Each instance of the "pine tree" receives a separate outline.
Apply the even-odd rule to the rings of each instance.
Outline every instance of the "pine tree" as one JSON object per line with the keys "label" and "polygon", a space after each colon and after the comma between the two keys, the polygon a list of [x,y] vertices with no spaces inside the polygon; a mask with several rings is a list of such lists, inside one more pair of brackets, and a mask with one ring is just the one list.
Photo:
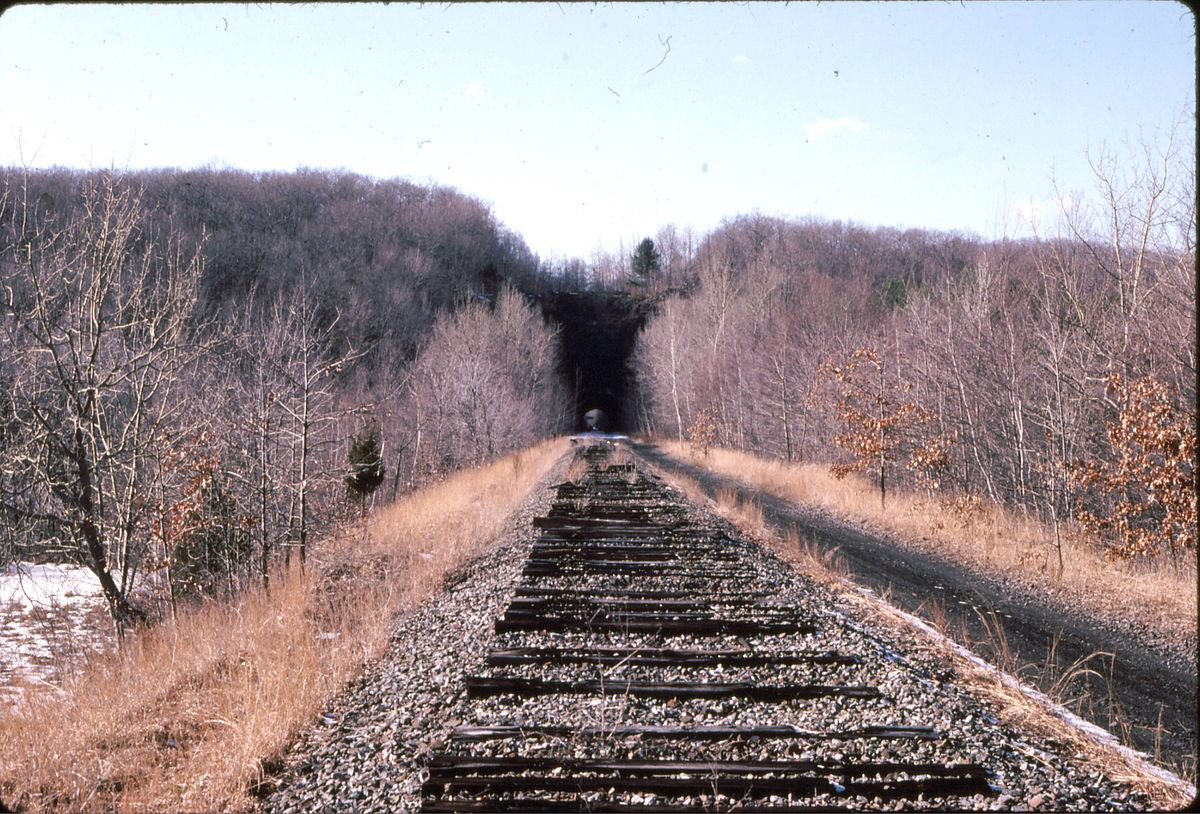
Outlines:
{"label": "pine tree", "polygon": [[362,428],[352,439],[348,456],[351,472],[345,479],[349,494],[364,507],[367,499],[383,481],[385,473],[385,467],[382,459],[379,426],[372,422]]}
{"label": "pine tree", "polygon": [[660,271],[661,259],[652,239],[646,238],[638,244],[631,258],[631,271],[629,279],[630,284],[637,287],[649,286]]}

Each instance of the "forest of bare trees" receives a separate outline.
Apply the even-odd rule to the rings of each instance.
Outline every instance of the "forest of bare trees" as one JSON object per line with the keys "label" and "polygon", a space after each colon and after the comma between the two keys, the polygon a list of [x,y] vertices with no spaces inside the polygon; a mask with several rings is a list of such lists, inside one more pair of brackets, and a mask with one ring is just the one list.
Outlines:
{"label": "forest of bare trees", "polygon": [[477,464],[562,430],[566,407],[557,381],[557,336],[518,294],[499,283],[536,272],[536,261],[518,239],[497,226],[482,204],[450,190],[323,173],[255,176],[233,172],[159,172],[125,176],[52,171],[5,174],[0,191],[0,558],[80,562],[96,573],[119,630],[144,618],[151,594],[167,609],[196,596],[230,595],[253,583],[266,586],[280,561],[304,561],[311,543],[370,494],[352,491],[364,447],[379,459],[365,462],[388,497],[465,465]]}
{"label": "forest of bare trees", "polygon": [[967,235],[749,215],[731,219],[702,239],[670,225],[619,254],[542,263],[479,202],[452,190],[322,171],[259,175],[230,171],[154,171],[120,177],[71,171],[3,172],[0,194],[0,559],[70,559],[95,571],[119,627],[144,617],[138,586],[155,589],[164,606],[268,583],[277,562],[306,559],[312,541],[379,494],[386,498],[568,429],[573,415],[557,331],[527,298],[549,291],[626,292],[654,313],[638,341],[626,417],[648,432],[740,447],[787,461],[814,461],[869,475],[884,501],[893,486],[925,489],[957,508],[988,499],[1088,533],[1120,556],[1177,555],[1195,542],[1195,187],[1189,149],[1175,144],[1093,156],[1095,190],[1085,199],[1063,195],[1056,232],[988,242]]}
{"label": "forest of bare trees", "polygon": [[894,482],[935,491],[950,505],[988,499],[1034,513],[1055,526],[1077,522],[1116,556],[1173,556],[1196,544],[1195,182],[1191,147],[1170,142],[1091,156],[1095,187],[1082,199],[1062,195],[1056,232],[987,243],[961,235],[859,228],[838,223],[745,216],[728,222],[701,242],[694,263],[694,291],[665,301],[639,341],[636,366],[642,374],[636,410],[647,430],[684,440],[692,429],[713,422],[718,442],[786,460],[828,462],[836,473],[857,469],[869,474],[883,497]]}
{"label": "forest of bare trees", "polygon": [[[424,348],[411,369],[411,378],[398,407],[402,416],[414,423],[412,460],[428,467],[448,470],[463,466],[472,466],[526,447],[569,426],[568,401],[558,373],[554,335],[545,329],[541,317],[513,289],[504,288],[493,309],[474,303],[452,314],[444,314],[435,325]],[[419,448],[423,443],[438,451],[437,457],[421,456]]]}

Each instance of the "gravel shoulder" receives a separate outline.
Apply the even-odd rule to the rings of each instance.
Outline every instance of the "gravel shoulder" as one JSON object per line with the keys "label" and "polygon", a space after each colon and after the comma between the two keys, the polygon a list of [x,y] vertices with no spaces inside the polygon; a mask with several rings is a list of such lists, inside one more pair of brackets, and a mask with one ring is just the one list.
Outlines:
{"label": "gravel shoulder", "polygon": [[[823,552],[835,550],[848,566],[850,580],[885,596],[893,605],[922,617],[935,602],[944,614],[950,630],[967,630],[966,645],[988,659],[997,658],[998,638],[988,625],[999,625],[1011,662],[1029,667],[1020,671],[1021,679],[1043,691],[1080,699],[1072,711],[1117,734],[1164,766],[1194,778],[1197,749],[1197,655],[1195,642],[1175,642],[1155,636],[1146,627],[1083,614],[1053,594],[1036,592],[1028,585],[1007,581],[902,545],[882,535],[868,532],[827,514],[764,494],[738,481],[673,459],[649,445],[637,445],[637,451],[655,465],[693,478],[711,495],[724,488],[744,497],[753,497],[763,509],[764,519],[779,531],[792,528],[813,540]],[[1054,682],[1074,665],[1098,653],[1107,654],[1086,662],[1096,673],[1084,673],[1064,692]]]}

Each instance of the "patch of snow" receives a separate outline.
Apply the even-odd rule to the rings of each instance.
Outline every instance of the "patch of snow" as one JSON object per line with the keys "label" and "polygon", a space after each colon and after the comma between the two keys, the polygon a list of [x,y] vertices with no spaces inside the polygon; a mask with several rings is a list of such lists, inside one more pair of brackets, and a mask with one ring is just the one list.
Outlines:
{"label": "patch of snow", "polygon": [[18,604],[26,612],[34,610],[39,606],[61,605],[103,597],[98,580],[90,570],[82,566],[54,564],[34,564],[17,562],[0,571],[0,606]]}
{"label": "patch of snow", "polygon": [[0,714],[6,705],[12,709],[23,693],[22,685],[50,683],[61,678],[62,669],[68,669],[80,656],[106,647],[110,631],[105,629],[107,610],[102,591],[94,574],[85,567],[59,564],[36,564],[17,562],[0,570]]}

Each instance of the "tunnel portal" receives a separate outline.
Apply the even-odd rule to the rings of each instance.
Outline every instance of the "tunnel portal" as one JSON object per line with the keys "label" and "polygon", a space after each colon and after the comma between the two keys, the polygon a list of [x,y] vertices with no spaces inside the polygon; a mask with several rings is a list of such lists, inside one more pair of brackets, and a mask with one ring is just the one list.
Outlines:
{"label": "tunnel portal", "polygon": [[540,298],[545,316],[561,327],[561,348],[560,373],[569,393],[574,397],[574,430],[585,429],[584,414],[597,408],[606,414],[610,431],[625,432],[634,430],[636,421],[628,402],[633,390],[630,362],[638,334],[653,306],[647,299],[622,292],[560,292]]}

